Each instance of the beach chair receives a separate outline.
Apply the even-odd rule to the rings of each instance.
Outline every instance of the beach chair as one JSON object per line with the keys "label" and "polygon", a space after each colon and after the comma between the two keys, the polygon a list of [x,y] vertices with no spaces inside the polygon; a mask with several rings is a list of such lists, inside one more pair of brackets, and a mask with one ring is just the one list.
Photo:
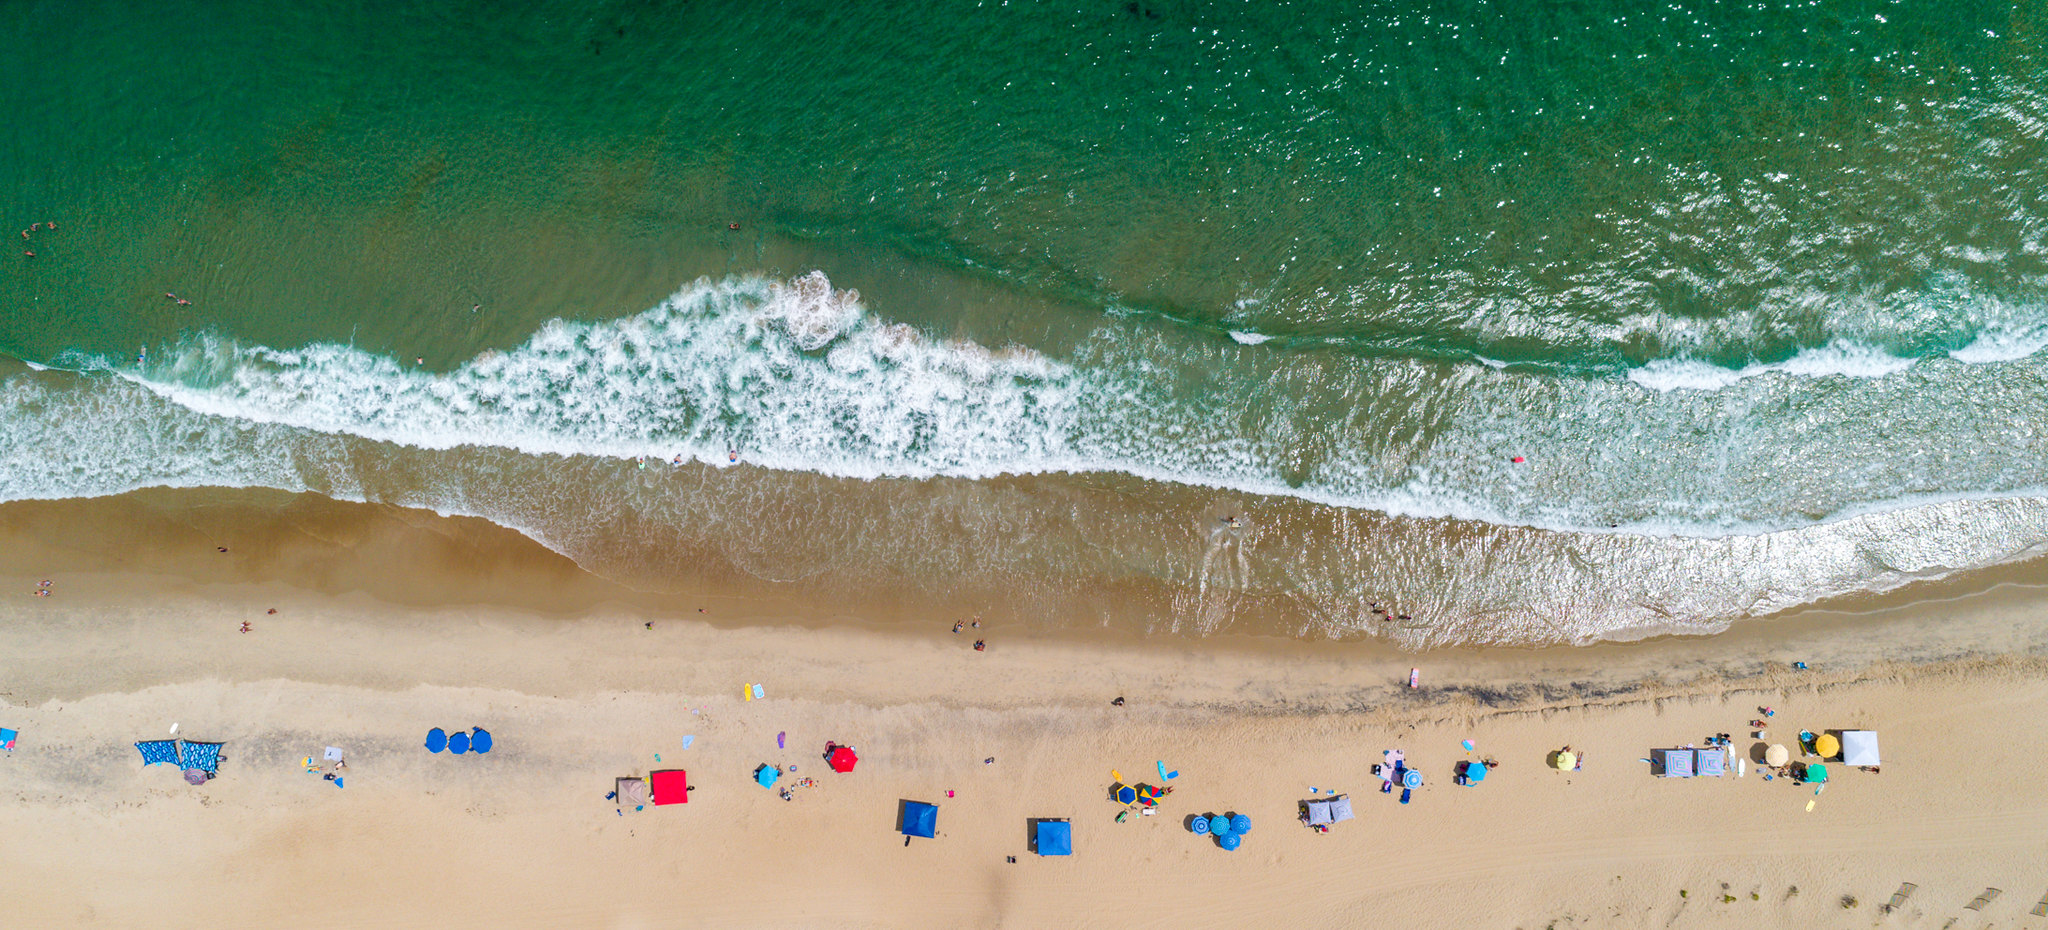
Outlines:
{"label": "beach chair", "polygon": [[1986,906],[1994,901],[2002,894],[2001,890],[1994,887],[1987,887],[1982,893],[1965,906],[1968,909],[1982,911]]}
{"label": "beach chair", "polygon": [[1881,909],[1884,913],[1890,913],[1898,909],[1905,904],[1917,887],[1914,883],[1903,882],[1887,904],[1883,905]]}
{"label": "beach chair", "polygon": [[1399,800],[1400,804],[1409,804],[1412,796],[1412,789],[1407,788],[1403,788]]}
{"label": "beach chair", "polygon": [[2048,917],[2048,894],[2044,894],[2042,898],[2029,912],[2032,916],[2043,917]]}

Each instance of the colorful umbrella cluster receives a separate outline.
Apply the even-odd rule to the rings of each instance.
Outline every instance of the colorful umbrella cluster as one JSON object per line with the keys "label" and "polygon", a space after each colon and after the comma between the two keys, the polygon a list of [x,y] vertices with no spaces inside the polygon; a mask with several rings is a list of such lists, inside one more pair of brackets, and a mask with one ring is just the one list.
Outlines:
{"label": "colorful umbrella cluster", "polygon": [[1112,795],[1118,803],[1148,808],[1156,806],[1157,802],[1172,792],[1172,787],[1161,788],[1147,784],[1141,784],[1134,786],[1118,784],[1112,788]]}

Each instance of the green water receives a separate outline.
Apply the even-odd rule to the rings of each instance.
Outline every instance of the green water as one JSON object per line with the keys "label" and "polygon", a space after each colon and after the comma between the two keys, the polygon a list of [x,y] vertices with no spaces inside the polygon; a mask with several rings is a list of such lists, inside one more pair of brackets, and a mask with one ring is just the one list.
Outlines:
{"label": "green water", "polygon": [[[1943,246],[2001,240],[2034,217],[1955,209],[1981,185],[1861,186],[1838,177],[1889,144],[1899,123],[2031,72],[2024,40],[1992,37],[2039,18],[2021,6],[1980,3],[1916,9],[1895,4],[1636,4],[996,3],[927,5],[599,3],[48,4],[12,18],[0,46],[21,67],[3,94],[12,125],[0,164],[9,220],[58,219],[64,230],[38,242],[36,267],[0,278],[0,346],[35,359],[68,347],[114,353],[206,325],[272,346],[333,339],[446,365],[485,347],[511,346],[549,317],[600,318],[636,312],[698,274],[791,272],[822,263],[906,320],[979,333],[977,308],[921,297],[932,281],[904,265],[996,280],[1037,302],[1006,309],[1049,316],[1142,308],[1197,326],[1229,321],[1392,352],[1465,352],[1536,361],[1653,354],[1669,333],[1611,334],[1614,321],[1652,301],[1664,312],[1713,318],[1792,276],[1756,275],[1756,252],[1804,227],[1866,214],[1919,222]],[[1790,204],[1791,226],[1756,243],[1699,241],[1767,217],[1728,217],[1663,236],[1632,236],[1618,223],[1695,192],[1674,171],[1739,181],[1776,171],[1831,189],[1841,200]],[[1809,274],[1876,291],[1925,280],[1926,268],[1870,266],[1849,243],[1816,256]],[[1725,355],[1785,353],[1822,334],[1825,320],[1785,315],[1754,345],[1714,346]],[[1696,286],[1629,281],[1634,268],[1675,266],[1753,282]],[[2040,277],[2039,255],[2019,265],[1963,271],[1996,286]],[[1492,305],[1502,319],[1473,322],[1473,304]]]}

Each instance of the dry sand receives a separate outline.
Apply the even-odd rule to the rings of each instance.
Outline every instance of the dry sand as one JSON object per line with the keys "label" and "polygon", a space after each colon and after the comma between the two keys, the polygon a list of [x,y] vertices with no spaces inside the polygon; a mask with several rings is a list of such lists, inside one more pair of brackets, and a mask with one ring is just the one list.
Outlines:
{"label": "dry sand", "polygon": [[[1951,600],[1745,626],[1720,637],[1563,650],[1392,654],[1366,647],[1253,641],[1019,637],[988,627],[985,654],[945,630],[954,617],[868,622],[725,598],[700,622],[691,603],[653,604],[568,580],[526,589],[502,565],[554,571],[532,553],[485,552],[434,524],[433,539],[380,538],[374,565],[347,543],[225,578],[142,549],[126,566],[17,531],[0,569],[0,725],[21,729],[20,748],[0,760],[0,879],[10,926],[1031,927],[1739,927],[2048,926],[2026,912],[2048,889],[2048,747],[2035,734],[2048,706],[2038,590],[2010,584]],[[1823,795],[1780,779],[1656,780],[1641,761],[1653,749],[1743,729],[1760,704],[1775,707],[1774,739],[1808,728],[1878,728],[1887,759],[1881,776],[1841,769]],[[131,742],[164,736],[175,721],[180,736],[228,742],[220,778],[194,789],[167,767],[143,768]],[[616,777],[674,765],[700,786],[688,805],[621,813],[605,797]],[[1180,772],[1160,815],[1115,823],[1110,770],[1152,782],[1155,759]],[[1359,818],[1318,836],[1292,820],[1311,786],[1351,792]],[[1376,791],[1370,764],[1395,747],[1431,779],[1407,807]],[[1234,854],[1186,832],[1189,813],[1246,812],[1256,828]],[[420,745],[427,728],[475,725],[497,735],[490,756],[430,755]],[[1042,860],[1026,851],[1028,818],[1072,817],[1076,855]],[[899,799],[938,802],[940,837],[905,844],[892,828]],[[765,761],[819,780],[786,802],[747,779]],[[1479,787],[1450,783],[1466,737],[1503,767]],[[298,761],[332,744],[349,751],[345,789],[305,773]],[[852,775],[832,775],[819,758],[827,739],[857,745],[863,761]],[[1588,755],[1584,772],[1548,771],[1544,756],[1566,742]],[[1902,881],[1920,885],[1905,910],[1882,916],[1877,908]],[[1962,907],[1988,886],[2005,892],[1979,915]],[[53,577],[56,597],[27,597],[38,577]],[[1423,666],[1425,689],[1401,688],[1409,665]],[[762,682],[766,700],[742,702],[743,682]]]}

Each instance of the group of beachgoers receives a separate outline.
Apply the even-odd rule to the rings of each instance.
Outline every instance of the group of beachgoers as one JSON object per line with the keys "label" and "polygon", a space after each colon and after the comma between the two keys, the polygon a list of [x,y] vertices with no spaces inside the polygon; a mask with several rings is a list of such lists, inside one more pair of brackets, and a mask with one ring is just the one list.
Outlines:
{"label": "group of beachgoers", "polygon": [[[28,228],[21,231],[21,237],[26,241],[32,241],[32,233],[44,230],[55,231],[59,228],[55,221],[35,222]],[[36,253],[32,250],[24,250],[24,256],[28,258],[36,258]]]}

